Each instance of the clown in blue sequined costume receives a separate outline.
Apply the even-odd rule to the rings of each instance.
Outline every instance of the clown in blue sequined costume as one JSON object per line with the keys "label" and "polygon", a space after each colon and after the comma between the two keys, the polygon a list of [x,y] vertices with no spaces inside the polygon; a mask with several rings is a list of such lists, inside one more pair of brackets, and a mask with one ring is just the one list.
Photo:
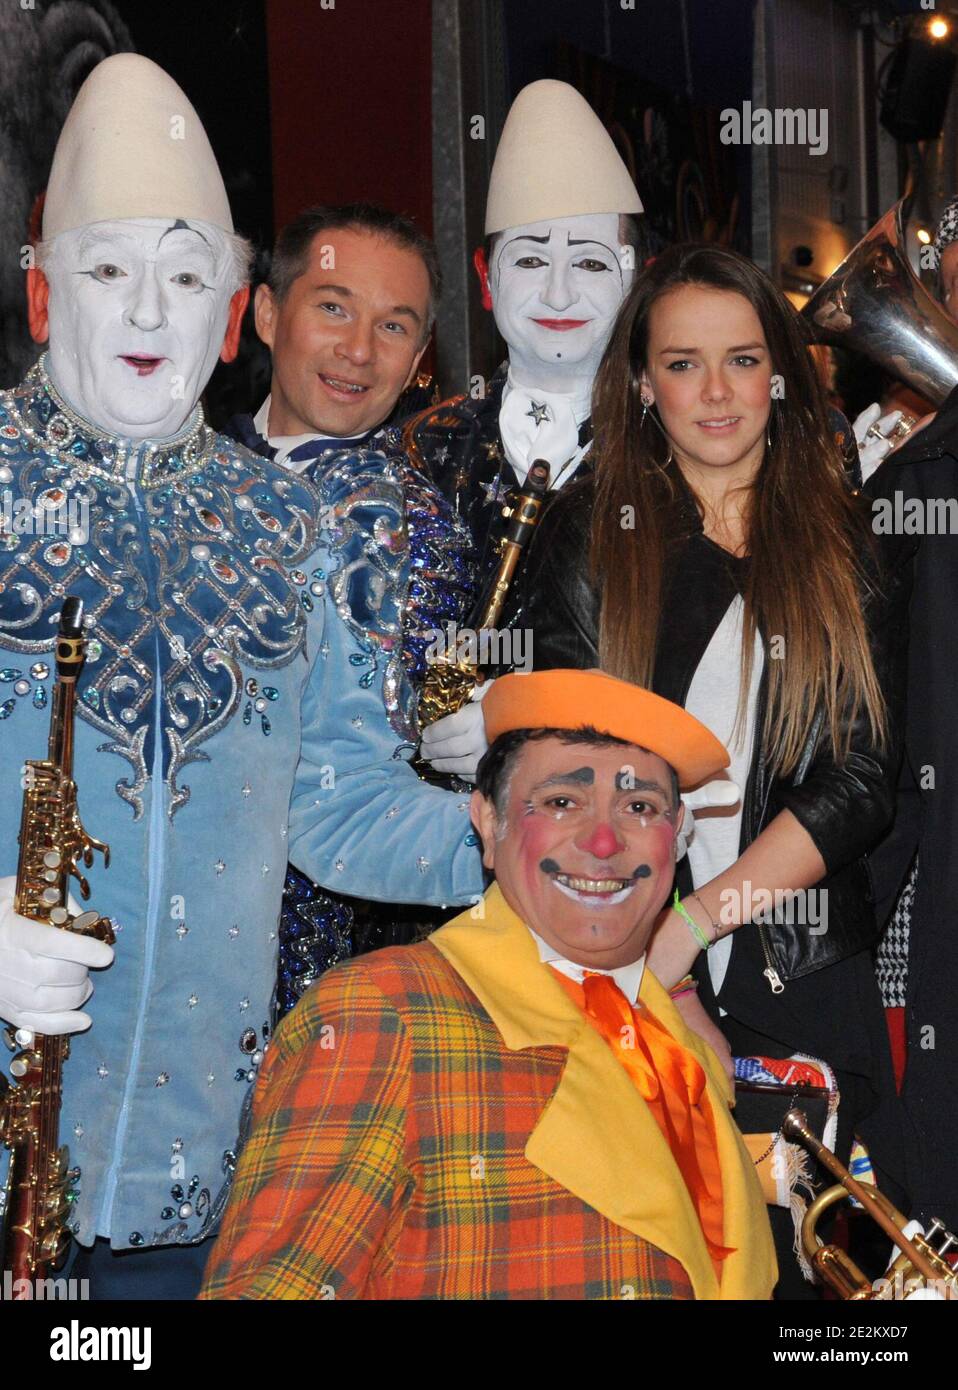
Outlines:
{"label": "clown in blue sequined costume", "polygon": [[[315,880],[391,901],[470,903],[482,892],[481,861],[460,799],[421,783],[407,762],[409,748],[387,719],[382,692],[398,630],[393,609],[411,582],[402,501],[369,493],[362,505],[324,511],[313,484],[208,429],[198,402],[218,358],[235,357],[248,291],[249,248],[235,232],[222,179],[201,123],[184,92],[150,60],[127,52],[99,62],[85,81],[61,131],[44,203],[42,242],[26,276],[30,333],[49,348],[21,385],[0,397],[0,1021],[25,1035],[70,1036],[58,1123],[79,1180],[69,1219],[94,1296],[188,1296],[224,1203],[245,1114],[269,1035],[283,878],[290,858]],[[18,913],[17,874],[22,765],[48,747],[51,655],[65,596],[81,600],[88,643],[78,689],[73,768],[83,822],[113,853],[90,870],[90,908],[115,922],[116,948]],[[170,139],[173,121],[189,138]]]}
{"label": "clown in blue sequined costume", "polygon": [[[51,652],[62,597],[71,592],[83,598],[91,650],[80,683],[75,767],[81,808],[92,832],[112,845],[112,866],[91,872],[92,903],[118,925],[115,963],[97,977],[93,1029],[74,1038],[64,1081],[63,1128],[82,1177],[74,1222],[81,1244],[107,1234],[115,1248],[197,1241],[209,1232],[226,1197],[241,1115],[267,1039],[286,851],[311,876],[398,901],[470,902],[483,890],[478,852],[460,799],[420,783],[406,762],[414,739],[411,691],[399,666],[401,605],[411,580],[399,481],[358,489],[347,467],[326,480],[331,531],[319,536],[317,494],[309,484],[211,432],[197,406],[179,435],[160,444],[103,437],[59,399],[40,362],[20,388],[0,396],[0,477],[14,502],[39,513],[74,499],[86,524],[31,534],[7,530],[0,541],[0,660],[6,697],[0,730],[0,874],[15,872],[21,763],[45,749]],[[384,687],[394,723],[385,718]]]}

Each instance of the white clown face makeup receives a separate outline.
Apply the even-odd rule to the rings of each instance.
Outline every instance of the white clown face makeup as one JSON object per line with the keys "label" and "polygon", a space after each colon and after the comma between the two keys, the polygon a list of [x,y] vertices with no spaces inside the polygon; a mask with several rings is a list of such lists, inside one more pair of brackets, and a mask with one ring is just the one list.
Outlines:
{"label": "white clown face makeup", "polygon": [[229,243],[223,231],[209,224],[149,218],[97,223],[64,233],[55,239],[43,268],[49,284],[49,372],[56,387],[79,415],[111,434],[136,439],[163,439],[175,434],[187,420],[212,372],[224,342],[234,284]]}
{"label": "white clown face makeup", "polygon": [[619,215],[610,213],[558,218],[506,229],[496,240],[489,272],[490,291],[496,323],[509,348],[511,373],[516,381],[545,390],[569,392],[594,377],[619,308],[635,277],[619,240]]}

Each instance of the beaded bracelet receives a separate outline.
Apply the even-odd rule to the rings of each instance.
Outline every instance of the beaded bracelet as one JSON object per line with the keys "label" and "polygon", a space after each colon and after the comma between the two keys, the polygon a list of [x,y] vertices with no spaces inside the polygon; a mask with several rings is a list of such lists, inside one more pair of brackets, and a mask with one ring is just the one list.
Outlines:
{"label": "beaded bracelet", "polygon": [[690,930],[696,942],[702,950],[707,950],[710,944],[699,926],[680,900],[679,889],[675,889],[673,904],[673,910],[683,919]]}

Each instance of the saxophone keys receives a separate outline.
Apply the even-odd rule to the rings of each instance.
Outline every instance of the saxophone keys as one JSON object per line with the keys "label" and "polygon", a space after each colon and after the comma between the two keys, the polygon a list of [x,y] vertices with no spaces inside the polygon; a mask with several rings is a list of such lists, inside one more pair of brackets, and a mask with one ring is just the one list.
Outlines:
{"label": "saxophone keys", "polygon": [[101,917],[97,912],[90,910],[80,914],[70,923],[70,930],[86,935],[91,935],[109,945],[115,944],[115,932],[112,922],[109,918]]}
{"label": "saxophone keys", "polygon": [[72,876],[76,881],[81,898],[85,901],[90,897],[90,887],[87,879],[80,871],[75,860],[70,867],[70,872]]}
{"label": "saxophone keys", "polygon": [[39,1066],[42,1060],[38,1053],[29,1050],[18,1053],[12,1060],[9,1065],[10,1074],[19,1080],[26,1076],[32,1068]]}

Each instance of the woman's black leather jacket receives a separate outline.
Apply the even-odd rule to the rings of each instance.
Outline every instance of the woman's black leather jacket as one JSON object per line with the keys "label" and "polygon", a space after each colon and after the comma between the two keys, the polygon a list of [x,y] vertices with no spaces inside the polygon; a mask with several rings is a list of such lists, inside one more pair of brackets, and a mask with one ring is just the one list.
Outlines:
{"label": "woman's black leather jacket", "polygon": [[[866,617],[877,675],[888,702],[891,737],[885,750],[874,747],[864,714],[851,729],[850,753],[842,765],[833,759],[821,709],[812,714],[801,762],[789,777],[775,777],[769,768],[758,736],[744,795],[740,853],[781,810],[789,808],[815,841],[829,872],[816,891],[827,890],[827,924],[788,922],[788,908],[765,921],[757,932],[741,931],[733,936],[735,955],[752,955],[756,970],[729,969],[718,1001],[731,1012],[745,1013],[758,1027],[755,990],[780,992],[784,986],[871,947],[878,936],[870,877],[864,856],[891,823],[900,746],[900,708],[904,674],[906,595],[899,580],[893,589],[876,587],[866,601]],[[598,667],[598,596],[590,581],[588,559],[594,486],[588,478],[559,494],[540,521],[515,595],[512,624],[529,629],[534,669]],[[690,496],[682,507],[681,538],[671,548],[664,578],[663,607],[653,685],[658,694],[684,705],[692,678],[715,630],[744,581],[748,561],[736,559],[706,538]],[[755,728],[762,728],[767,682],[763,677]],[[678,884],[686,892],[692,887],[686,859],[680,866]],[[751,999],[736,1011],[732,996],[746,988]]]}

